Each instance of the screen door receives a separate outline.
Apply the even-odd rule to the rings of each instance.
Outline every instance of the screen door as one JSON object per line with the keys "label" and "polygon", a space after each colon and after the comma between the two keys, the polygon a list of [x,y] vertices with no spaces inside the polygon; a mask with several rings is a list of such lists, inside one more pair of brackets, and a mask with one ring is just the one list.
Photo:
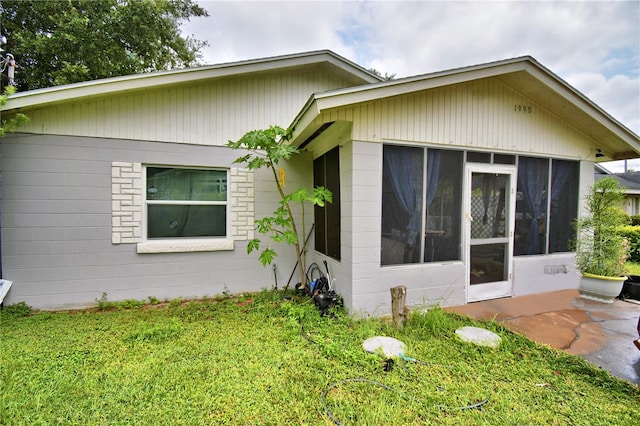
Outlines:
{"label": "screen door", "polygon": [[514,215],[515,205],[515,168],[481,164],[468,164],[466,170],[466,211],[465,215],[466,227],[467,302],[512,296],[512,264]]}

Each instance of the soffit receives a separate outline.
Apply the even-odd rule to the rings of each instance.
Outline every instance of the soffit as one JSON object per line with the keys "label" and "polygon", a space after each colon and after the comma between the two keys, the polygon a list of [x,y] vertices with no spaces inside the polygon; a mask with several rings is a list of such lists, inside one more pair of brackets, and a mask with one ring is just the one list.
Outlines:
{"label": "soffit", "polygon": [[304,140],[299,146],[300,149],[304,151],[312,151],[315,159],[333,148],[337,145],[341,145],[351,139],[352,122],[339,120],[334,122],[326,123],[323,125],[313,127],[314,131],[311,136]]}
{"label": "soffit", "polygon": [[593,139],[606,156],[598,159],[599,161],[618,160],[640,157],[640,141],[636,135],[583,95],[565,83],[549,78],[534,69],[496,76],[499,80],[531,99],[543,105],[556,115]]}

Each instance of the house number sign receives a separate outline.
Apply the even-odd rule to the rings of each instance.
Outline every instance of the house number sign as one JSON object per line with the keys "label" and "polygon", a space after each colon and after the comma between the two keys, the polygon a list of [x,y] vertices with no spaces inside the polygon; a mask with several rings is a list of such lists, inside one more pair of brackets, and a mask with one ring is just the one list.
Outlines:
{"label": "house number sign", "polygon": [[519,104],[515,104],[514,107],[514,112],[523,113],[528,113],[528,114],[532,113],[532,107],[528,105]]}

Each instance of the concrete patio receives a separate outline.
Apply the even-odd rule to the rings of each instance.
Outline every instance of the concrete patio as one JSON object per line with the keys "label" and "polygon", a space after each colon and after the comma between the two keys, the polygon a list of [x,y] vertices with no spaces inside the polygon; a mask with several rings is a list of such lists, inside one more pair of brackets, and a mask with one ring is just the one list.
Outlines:
{"label": "concrete patio", "polygon": [[633,300],[616,300],[611,304],[597,302],[580,298],[577,290],[559,291],[512,298],[496,299],[447,308],[448,311],[478,319],[494,319],[512,331],[522,334],[534,341],[577,355],[619,377],[640,386],[640,351],[634,346],[633,341],[638,338],[637,326],[640,315],[640,302]]}

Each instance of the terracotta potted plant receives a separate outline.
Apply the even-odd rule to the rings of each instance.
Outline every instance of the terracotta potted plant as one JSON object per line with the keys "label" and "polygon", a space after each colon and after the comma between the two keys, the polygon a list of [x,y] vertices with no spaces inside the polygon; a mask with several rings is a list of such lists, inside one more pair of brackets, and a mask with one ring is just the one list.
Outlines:
{"label": "terracotta potted plant", "polygon": [[629,220],[628,216],[618,207],[626,191],[614,177],[606,177],[596,182],[589,190],[586,197],[586,214],[576,222],[576,260],[577,268],[582,275],[580,280],[579,291],[581,297],[607,303],[612,303],[615,297],[619,295],[625,280],[625,263],[628,256],[629,243],[619,232],[620,226],[627,224]]}

